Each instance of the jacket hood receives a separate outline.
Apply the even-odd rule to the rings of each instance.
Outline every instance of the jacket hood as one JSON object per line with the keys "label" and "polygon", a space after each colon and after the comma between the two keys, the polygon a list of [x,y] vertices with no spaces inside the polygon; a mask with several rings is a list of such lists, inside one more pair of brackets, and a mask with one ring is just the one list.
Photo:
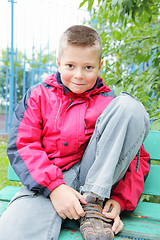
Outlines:
{"label": "jacket hood", "polygon": [[98,77],[96,83],[93,88],[81,94],[76,94],[72,92],[62,83],[60,73],[58,72],[55,74],[53,74],[47,77],[43,82],[46,83],[46,84],[54,87],[60,89],[67,95],[72,96],[70,95],[74,95],[74,97],[83,97],[83,96],[87,97],[91,97],[91,96],[99,93],[111,91],[109,87],[106,85],[105,84],[102,78]]}

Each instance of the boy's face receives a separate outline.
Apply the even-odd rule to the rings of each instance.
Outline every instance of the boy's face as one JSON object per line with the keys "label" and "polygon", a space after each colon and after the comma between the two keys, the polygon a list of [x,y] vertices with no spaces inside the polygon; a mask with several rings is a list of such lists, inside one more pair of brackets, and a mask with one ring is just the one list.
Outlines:
{"label": "boy's face", "polygon": [[58,68],[61,75],[61,79],[63,84],[67,87],[74,93],[80,94],[90,89],[95,85],[97,77],[100,73],[100,69],[102,65],[102,61],[100,62],[99,60],[98,49],[96,46],[90,47],[66,46],[68,47],[64,48],[62,53],[60,59],[57,58]]}

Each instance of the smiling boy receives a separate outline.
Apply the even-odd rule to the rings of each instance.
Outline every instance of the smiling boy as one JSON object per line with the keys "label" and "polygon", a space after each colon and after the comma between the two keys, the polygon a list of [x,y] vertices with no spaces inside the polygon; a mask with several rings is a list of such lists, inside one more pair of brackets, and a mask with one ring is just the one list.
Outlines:
{"label": "smiling boy", "polygon": [[[142,145],[149,131],[149,118],[142,104],[130,95],[123,93],[118,97],[114,95],[99,76],[103,61],[101,60],[102,46],[100,37],[94,29],[86,26],[77,25],[71,27],[64,32],[60,40],[59,55],[57,59],[58,72],[50,76],[43,82],[29,89],[24,97],[15,110],[7,151],[12,166],[18,175],[24,186],[11,201],[9,207],[0,219],[0,235],[5,240],[27,239],[34,240],[57,240],[60,232],[62,221],[67,218],[80,220],[80,230],[84,240],[108,239],[112,240],[117,233],[122,230],[123,224],[120,218],[120,211],[134,211],[143,189],[144,179],[149,170],[149,156]],[[137,153],[140,148],[140,158],[137,165]],[[136,165],[139,171],[136,172]]]}

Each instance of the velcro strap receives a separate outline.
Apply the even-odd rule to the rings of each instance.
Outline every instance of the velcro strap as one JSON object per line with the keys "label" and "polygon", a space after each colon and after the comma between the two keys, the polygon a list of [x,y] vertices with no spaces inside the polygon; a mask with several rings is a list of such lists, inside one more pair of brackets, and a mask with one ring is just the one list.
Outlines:
{"label": "velcro strap", "polygon": [[84,211],[88,212],[86,211],[91,211],[92,208],[92,211],[102,212],[102,207],[98,204],[87,203],[87,205],[85,205],[83,204],[82,206],[84,210]]}
{"label": "velcro strap", "polygon": [[114,221],[111,219],[106,218],[102,213],[102,206],[101,206],[98,204],[86,203],[88,204],[84,204],[82,205],[84,210],[86,214],[85,213],[85,218],[97,218],[102,220],[108,223],[110,223]]}
{"label": "velcro strap", "polygon": [[103,214],[98,212],[95,212],[91,211],[93,212],[89,211],[91,212],[86,212],[85,218],[95,218],[100,219],[108,223],[110,223],[114,221],[111,219],[106,218]]}

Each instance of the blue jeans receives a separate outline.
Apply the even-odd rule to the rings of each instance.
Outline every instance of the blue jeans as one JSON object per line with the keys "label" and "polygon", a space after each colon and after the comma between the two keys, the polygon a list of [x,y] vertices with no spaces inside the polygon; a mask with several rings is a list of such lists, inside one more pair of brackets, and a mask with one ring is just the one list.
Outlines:
{"label": "blue jeans", "polygon": [[[112,187],[123,177],[130,163],[137,153],[139,149],[149,132],[149,117],[145,110],[144,106],[136,99],[128,94],[122,93],[120,96],[114,99],[99,117],[96,123],[95,130],[91,138],[81,161],[68,170],[63,172],[63,177],[66,184],[81,192],[92,192],[97,194],[103,198],[109,198]],[[56,212],[49,198],[46,198],[23,187],[13,198],[10,203],[8,208],[0,219],[0,239],[7,240],[15,240],[19,239],[24,240],[57,240],[60,232],[62,221],[61,217]]]}

